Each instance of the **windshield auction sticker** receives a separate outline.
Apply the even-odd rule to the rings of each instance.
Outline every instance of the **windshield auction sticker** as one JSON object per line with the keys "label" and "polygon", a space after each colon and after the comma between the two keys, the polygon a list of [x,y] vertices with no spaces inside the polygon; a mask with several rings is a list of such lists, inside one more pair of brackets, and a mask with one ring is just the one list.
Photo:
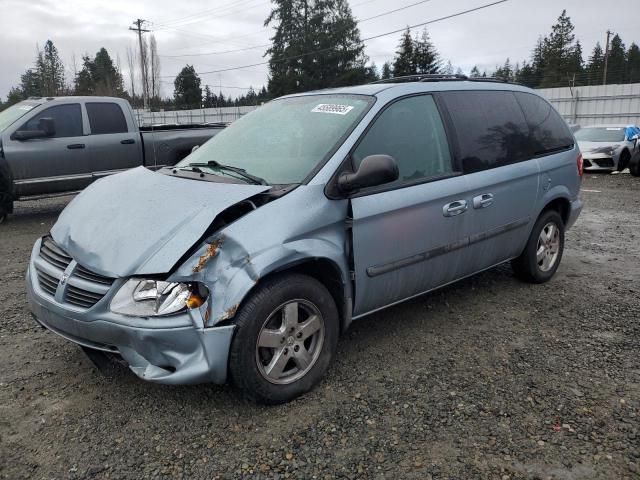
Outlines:
{"label": "windshield auction sticker", "polygon": [[336,104],[319,104],[311,110],[311,112],[320,113],[328,113],[332,114],[345,115],[349,113],[354,107],[353,106]]}

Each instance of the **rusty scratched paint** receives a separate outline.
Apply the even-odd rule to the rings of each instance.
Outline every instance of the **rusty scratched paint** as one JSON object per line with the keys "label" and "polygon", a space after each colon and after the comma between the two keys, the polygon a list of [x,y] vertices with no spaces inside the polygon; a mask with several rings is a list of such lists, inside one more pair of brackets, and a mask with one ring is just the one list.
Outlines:
{"label": "rusty scratched paint", "polygon": [[204,254],[200,256],[197,264],[193,269],[193,273],[197,273],[201,271],[204,267],[207,262],[217,256],[217,255],[222,243],[222,237],[209,244]]}
{"label": "rusty scratched paint", "polygon": [[223,313],[223,315],[219,318],[219,322],[220,321],[226,320],[235,316],[239,307],[239,303],[232,306],[227,310]]}

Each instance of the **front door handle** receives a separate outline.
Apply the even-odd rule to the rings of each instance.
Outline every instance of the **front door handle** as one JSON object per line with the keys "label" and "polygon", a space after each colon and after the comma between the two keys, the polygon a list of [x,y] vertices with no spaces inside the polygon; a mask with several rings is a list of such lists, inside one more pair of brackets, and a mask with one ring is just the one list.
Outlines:
{"label": "front door handle", "polygon": [[473,197],[473,205],[475,209],[485,208],[493,204],[494,198],[493,194],[489,193],[488,193]]}
{"label": "front door handle", "polygon": [[124,144],[135,144],[135,140],[133,139],[124,139],[119,143]]}
{"label": "front door handle", "polygon": [[70,149],[83,149],[85,148],[85,144],[80,143],[78,144],[71,144],[67,145],[67,148]]}
{"label": "front door handle", "polygon": [[466,200],[457,200],[447,204],[443,208],[443,215],[447,217],[452,217],[464,213],[467,209],[467,204]]}

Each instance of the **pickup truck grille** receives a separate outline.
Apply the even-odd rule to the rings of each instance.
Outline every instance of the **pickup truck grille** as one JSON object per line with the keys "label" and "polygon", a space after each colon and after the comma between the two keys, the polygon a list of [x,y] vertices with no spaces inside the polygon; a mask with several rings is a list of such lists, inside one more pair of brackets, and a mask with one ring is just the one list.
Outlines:
{"label": "pickup truck grille", "polygon": [[64,273],[73,262],[73,258],[57,245],[51,236],[43,237],[40,249],[39,255],[35,260],[35,268],[39,285],[42,290],[51,297],[55,297],[57,289],[61,282],[65,284],[63,298],[63,302],[88,310],[104,297],[112,286],[114,279],[96,273],[76,263],[67,278],[63,279]]}

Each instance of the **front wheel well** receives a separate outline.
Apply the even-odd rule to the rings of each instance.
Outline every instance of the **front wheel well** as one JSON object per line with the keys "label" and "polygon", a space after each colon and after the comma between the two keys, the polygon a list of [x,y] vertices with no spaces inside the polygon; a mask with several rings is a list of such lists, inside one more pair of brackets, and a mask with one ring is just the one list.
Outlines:
{"label": "front wheel well", "polygon": [[283,267],[268,275],[288,273],[297,273],[309,276],[317,280],[325,286],[330,293],[335,303],[339,314],[341,331],[345,328],[345,324],[349,319],[346,318],[345,308],[346,300],[344,279],[338,266],[332,261],[325,258],[314,258]]}
{"label": "front wheel well", "polygon": [[560,215],[565,225],[566,225],[569,219],[570,209],[570,203],[568,199],[560,197],[562,198],[557,198],[549,202],[543,209],[540,215],[546,211],[551,210],[557,211]]}
{"label": "front wheel well", "polygon": [[[324,285],[330,293],[335,303],[339,316],[341,333],[346,328],[350,319],[350,313],[347,308],[345,286],[340,269],[334,262],[325,258],[312,258],[283,266],[267,274],[258,281],[251,290],[247,292],[242,301],[236,308],[240,307],[260,284],[265,280],[274,276],[295,273],[302,274],[314,278]],[[217,326],[234,323],[233,317],[231,317],[218,323]]]}

